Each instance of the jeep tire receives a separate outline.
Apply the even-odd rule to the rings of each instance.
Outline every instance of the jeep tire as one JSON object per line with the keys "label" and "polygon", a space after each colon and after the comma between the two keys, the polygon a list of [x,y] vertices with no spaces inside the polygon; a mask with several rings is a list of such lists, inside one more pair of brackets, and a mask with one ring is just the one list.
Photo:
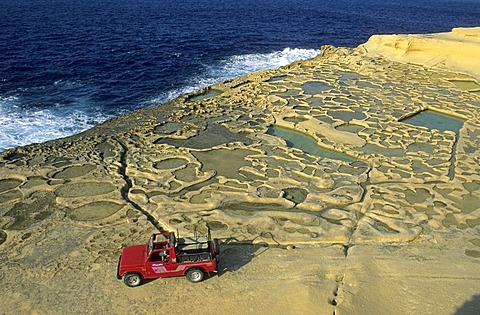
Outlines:
{"label": "jeep tire", "polygon": [[130,287],[135,287],[141,284],[142,280],[142,278],[139,274],[135,273],[126,273],[123,277],[124,284]]}
{"label": "jeep tire", "polygon": [[203,270],[199,268],[190,268],[186,273],[186,279],[194,283],[201,282],[203,279],[205,274]]}

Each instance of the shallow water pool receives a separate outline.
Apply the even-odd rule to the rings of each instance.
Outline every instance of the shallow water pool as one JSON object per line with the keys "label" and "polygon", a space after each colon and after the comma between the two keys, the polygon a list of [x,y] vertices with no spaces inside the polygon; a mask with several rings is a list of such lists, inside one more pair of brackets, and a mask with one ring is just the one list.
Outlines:
{"label": "shallow water pool", "polygon": [[319,94],[325,91],[327,91],[332,89],[334,88],[330,85],[324,82],[316,81],[310,81],[301,85],[301,87],[304,92],[304,94],[312,95]]}
{"label": "shallow water pool", "polygon": [[273,126],[268,129],[267,133],[281,138],[285,140],[288,147],[291,147],[299,149],[306,153],[313,155],[337,160],[341,160],[347,162],[352,162],[356,160],[343,153],[319,147],[316,140],[312,137],[306,134],[288,128],[277,126]]}
{"label": "shallow water pool", "polygon": [[196,95],[193,96],[188,98],[188,101],[191,102],[202,100],[220,95],[223,92],[218,90],[212,89],[210,89],[204,93]]}
{"label": "shallow water pool", "polygon": [[464,120],[451,116],[447,115],[431,110],[426,110],[405,119],[400,122],[402,122],[418,126],[422,126],[426,127],[430,129],[436,129],[442,132],[449,130],[454,132],[457,134],[464,124]]}

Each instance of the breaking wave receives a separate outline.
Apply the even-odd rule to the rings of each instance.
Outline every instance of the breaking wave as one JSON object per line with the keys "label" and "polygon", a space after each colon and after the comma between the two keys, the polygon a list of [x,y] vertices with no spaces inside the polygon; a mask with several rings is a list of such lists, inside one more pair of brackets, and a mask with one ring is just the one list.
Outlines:
{"label": "breaking wave", "polygon": [[[88,129],[108,119],[125,113],[131,110],[160,104],[173,99],[179,96],[219,82],[241,76],[248,73],[264,69],[279,68],[297,60],[309,59],[317,55],[319,50],[309,49],[287,48],[281,51],[262,54],[248,54],[232,56],[220,61],[216,64],[204,65],[197,76],[186,78],[181,88],[161,92],[157,95],[128,109],[122,108],[106,111],[90,101],[79,98],[75,104],[64,104],[58,103],[51,106],[32,106],[30,100],[26,107],[22,99],[22,94],[5,96],[0,96],[0,151],[17,146],[22,146],[34,143],[39,143],[72,135]],[[86,87],[76,82],[68,82],[57,80],[52,83],[55,89],[62,85],[63,93],[73,94]],[[48,93],[51,89],[45,86],[40,93]]]}
{"label": "breaking wave", "polygon": [[233,56],[221,61],[217,64],[204,66],[204,70],[201,75],[194,77],[188,79],[182,88],[167,91],[147,101],[145,105],[154,105],[166,102],[176,98],[181,95],[195,91],[213,84],[221,82],[225,80],[235,78],[253,72],[266,69],[275,69],[289,64],[295,61],[309,59],[314,57],[319,54],[320,50],[311,49],[289,48],[283,50],[270,53],[258,54],[246,54]]}

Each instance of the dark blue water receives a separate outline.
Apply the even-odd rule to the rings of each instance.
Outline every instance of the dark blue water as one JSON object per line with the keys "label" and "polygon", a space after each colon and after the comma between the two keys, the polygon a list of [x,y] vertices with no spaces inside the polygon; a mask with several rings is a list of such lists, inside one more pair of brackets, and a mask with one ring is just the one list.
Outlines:
{"label": "dark blue water", "polygon": [[83,130],[114,116],[140,108],[157,104],[213,83],[261,69],[279,67],[295,60],[314,56],[322,44],[353,47],[365,42],[370,35],[384,33],[426,33],[448,31],[453,27],[480,26],[480,0],[405,0],[401,1],[359,0],[187,0],[180,1],[157,0],[0,0],[0,149],[66,136]]}

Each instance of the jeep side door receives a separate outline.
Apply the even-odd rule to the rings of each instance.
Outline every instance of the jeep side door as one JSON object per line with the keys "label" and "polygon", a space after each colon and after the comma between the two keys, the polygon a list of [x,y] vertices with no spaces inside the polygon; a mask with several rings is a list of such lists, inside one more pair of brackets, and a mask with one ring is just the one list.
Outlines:
{"label": "jeep side door", "polygon": [[171,272],[170,251],[169,247],[156,250],[152,251],[152,252],[148,258],[146,263],[147,275],[145,275],[149,278],[155,278],[168,276]]}

